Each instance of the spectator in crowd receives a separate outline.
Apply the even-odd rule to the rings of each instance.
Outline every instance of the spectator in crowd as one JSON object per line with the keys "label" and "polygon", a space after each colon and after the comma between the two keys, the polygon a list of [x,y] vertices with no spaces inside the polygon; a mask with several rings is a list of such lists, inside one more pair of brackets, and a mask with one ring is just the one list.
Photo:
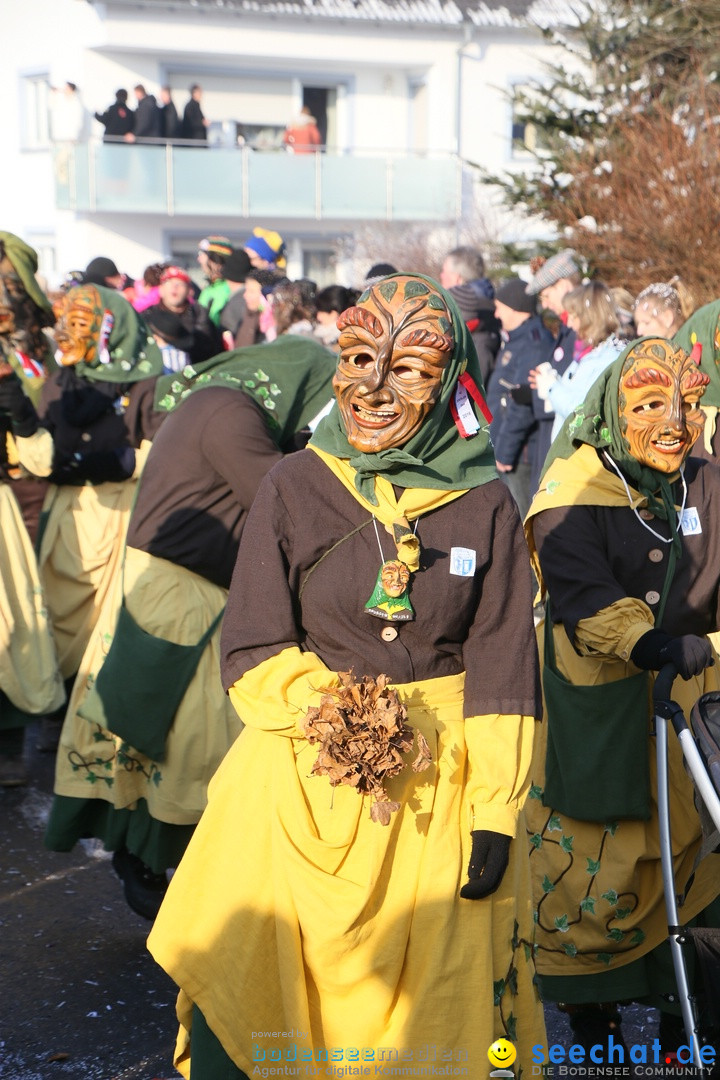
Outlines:
{"label": "spectator in crowd", "polygon": [[208,283],[199,294],[198,302],[208,309],[211,321],[217,328],[219,325],[220,313],[230,297],[230,289],[224,277],[224,264],[234,250],[227,237],[212,235],[201,240],[198,250],[197,260],[201,267]]}
{"label": "spectator in crowd", "polygon": [[178,138],[180,135],[181,124],[176,107],[172,99],[171,88],[168,86],[162,86],[160,93],[160,98],[162,103],[160,107],[161,121],[161,134],[164,139],[171,140]]}
{"label": "spectator in crowd", "polygon": [[638,336],[657,336],[672,338],[690,317],[695,309],[695,301],[690,291],[678,276],[674,276],[669,282],[656,282],[649,285],[637,295],[634,307],[634,318]]}
{"label": "spectator in crowd", "polygon": [[207,143],[207,131],[210,121],[204,116],[201,105],[202,87],[194,83],[190,88],[190,96],[184,110],[181,133],[184,139],[203,143]]}
{"label": "spectator in crowd", "polygon": [[364,283],[364,288],[368,288],[375,284],[386,276],[397,273],[397,269],[390,263],[381,261],[372,265],[365,276]]}
{"label": "spectator in crowd", "polygon": [[315,301],[316,310],[314,334],[322,344],[336,352],[339,352],[338,341],[340,332],[337,326],[337,321],[341,313],[355,304],[359,295],[357,291],[349,289],[337,284],[333,284],[322,289],[317,293]]}
{"label": "spectator in crowd", "polygon": [[188,350],[192,364],[206,360],[220,352],[223,347],[218,330],[210,320],[208,308],[191,300],[191,280],[189,274],[182,268],[176,265],[170,265],[163,270],[158,288],[158,303],[146,309],[142,314],[147,321],[152,321],[158,311],[176,316],[182,324],[185,335],[192,337],[192,343]]}
{"label": "spectator in crowd", "polygon": [[619,322],[618,336],[626,343],[635,339],[638,335],[634,318],[635,297],[631,291],[623,286],[614,286],[609,289],[615,306]]}
{"label": "spectator in crowd", "polygon": [[257,270],[284,270],[287,264],[286,259],[285,244],[280,234],[272,230],[256,227],[251,237],[246,240],[243,246],[250,259],[253,268]]}
{"label": "spectator in crowd", "polygon": [[300,154],[314,153],[323,142],[314,117],[308,106],[303,106],[298,117],[288,125],[283,135],[283,142],[289,151]]}
{"label": "spectator in crowd", "polygon": [[[526,515],[539,475],[538,453],[537,448],[540,421],[529,394],[528,378],[530,370],[546,359],[552,349],[552,336],[537,313],[535,297],[527,295],[525,281],[515,276],[498,288],[495,299],[495,312],[502,326],[503,344],[488,386],[488,404],[493,416],[491,431],[498,470],[518,505],[521,517]],[[526,392],[518,401],[513,398],[513,392],[520,389]]]}
{"label": "spectator in crowd", "polygon": [[450,292],[457,304],[474,341],[485,387],[487,386],[500,345],[501,326],[496,316],[494,303],[495,291],[492,283],[485,275],[484,258],[479,250],[464,245],[451,250],[445,258],[439,278],[441,284]]}
{"label": "spectator in crowd", "polygon": [[537,296],[542,310],[549,312],[558,320],[553,355],[553,363],[562,372],[573,359],[576,334],[567,324],[567,315],[564,305],[564,298],[570,291],[581,283],[582,278],[575,254],[571,249],[566,249],[547,259],[536,259],[531,261],[534,273],[527,287],[528,294]]}
{"label": "spectator in crowd", "polygon": [[161,353],[164,374],[181,372],[191,362],[190,353],[194,345],[194,334],[186,330],[180,316],[157,306],[145,312],[145,320]]}
{"label": "spectator in crowd", "polygon": [[103,142],[112,142],[124,139],[133,132],[135,115],[127,106],[128,94],[125,89],[116,90],[115,102],[102,114],[96,112],[94,115],[96,120],[104,126],[105,130],[103,137]]}
{"label": "spectator in crowd", "polygon": [[245,251],[241,249],[234,251],[225,262],[224,276],[230,291],[230,296],[220,313],[219,325],[222,332],[223,345],[227,350],[258,343],[264,339],[259,326],[260,311],[263,304],[262,291],[259,283],[256,279],[249,285],[247,281],[252,269],[249,257]]}
{"label": "spectator in crowd", "polygon": [[142,84],[134,86],[134,92],[137,102],[133,131],[128,135],[127,140],[133,142],[138,139],[147,138],[158,139],[161,134],[161,113],[154,95],[148,94]]}
{"label": "spectator in crowd", "polygon": [[162,274],[168,264],[162,263],[155,263],[147,266],[144,271],[142,279],[137,279],[133,284],[132,295],[128,295],[128,291],[124,293],[135,309],[140,313],[159,302],[159,287]]}
{"label": "spectator in crowd", "polygon": [[309,291],[302,281],[281,283],[272,291],[271,298],[276,336],[285,334],[303,337],[314,337],[315,306]]}
{"label": "spectator in crowd", "polygon": [[121,291],[126,285],[126,276],[120,272],[112,259],[100,256],[91,260],[84,271],[85,283],[97,285]]}
{"label": "spectator in crowd", "polygon": [[612,294],[604,282],[594,280],[571,291],[564,298],[568,319],[568,326],[576,333],[576,346],[574,359],[561,375],[555,370],[535,384],[541,396],[547,396],[555,416],[551,432],[551,441],[557,436],[566,417],[583,402],[594,381],[618,356],[625,344],[619,336],[620,321]]}

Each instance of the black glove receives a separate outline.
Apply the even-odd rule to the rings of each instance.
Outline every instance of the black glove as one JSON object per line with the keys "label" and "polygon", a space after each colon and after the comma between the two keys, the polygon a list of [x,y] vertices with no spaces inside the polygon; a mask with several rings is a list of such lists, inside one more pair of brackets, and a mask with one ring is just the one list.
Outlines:
{"label": "black glove", "polygon": [[80,486],[87,482],[94,484],[125,481],[133,475],[135,464],[135,451],[131,446],[116,450],[92,452],[86,455],[76,454],[71,460],[56,465],[50,478],[53,483]]}
{"label": "black glove", "polygon": [[511,389],[510,394],[514,402],[518,404],[527,406],[532,403],[532,391],[529,383],[524,383]]}
{"label": "black glove", "polygon": [[649,631],[638,640],[629,657],[636,666],[646,670],[659,670],[664,664],[672,663],[681,677],[686,681],[714,663],[712,646],[707,638],[694,635],[685,635],[675,638],[661,630],[654,629]]}
{"label": "black glove", "polygon": [[508,864],[511,837],[488,830],[477,830],[472,832],[472,846],[470,862],[468,868],[468,883],[464,885],[460,891],[460,896],[467,899],[475,900],[483,898],[493,893],[499,886]]}
{"label": "black glove", "polygon": [[19,437],[27,438],[35,434],[39,425],[39,421],[34,405],[24,392],[21,380],[14,373],[0,378],[0,414],[10,420],[13,434]]}

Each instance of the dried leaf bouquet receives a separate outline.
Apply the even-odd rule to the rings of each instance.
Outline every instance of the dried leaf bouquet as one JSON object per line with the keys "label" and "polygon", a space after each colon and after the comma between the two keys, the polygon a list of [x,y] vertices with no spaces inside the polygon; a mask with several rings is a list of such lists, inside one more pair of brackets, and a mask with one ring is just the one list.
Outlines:
{"label": "dried leaf bouquet", "polygon": [[319,707],[310,708],[303,721],[305,734],[309,744],[319,743],[318,756],[312,768],[312,775],[327,775],[331,785],[345,784],[355,788],[359,795],[372,795],[371,819],[386,826],[401,804],[390,799],[384,787],[385,780],[398,774],[408,763],[403,757],[417,742],[417,755],[410,765],[416,773],[425,770],[432,763],[429,747],[424,735],[406,723],[407,711],[395,690],[388,687],[389,678],[381,673],[376,680],[366,675],[358,682],[351,671],[339,673],[340,688],[322,688],[323,694]]}

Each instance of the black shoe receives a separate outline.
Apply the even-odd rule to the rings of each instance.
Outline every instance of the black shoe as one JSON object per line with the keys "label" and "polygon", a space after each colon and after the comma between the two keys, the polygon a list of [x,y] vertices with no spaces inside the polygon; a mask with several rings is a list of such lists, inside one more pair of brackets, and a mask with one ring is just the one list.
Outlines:
{"label": "black shoe", "polygon": [[601,1004],[564,1006],[562,1011],[566,1011],[574,1037],[574,1041],[583,1046],[588,1054],[594,1045],[600,1044],[606,1052],[611,1035],[614,1048],[620,1047],[623,1053],[619,1056],[613,1052],[612,1060],[599,1067],[598,1074],[588,1060],[586,1076],[606,1075],[607,1066],[621,1061],[626,1064],[630,1063],[629,1053],[621,1032],[621,1015],[615,1002]]}
{"label": "black shoe", "polygon": [[137,857],[124,848],[113,853],[112,867],[123,882],[125,898],[129,906],[138,914],[152,922],[156,917],[168,887],[168,881],[165,873],[156,874]]}

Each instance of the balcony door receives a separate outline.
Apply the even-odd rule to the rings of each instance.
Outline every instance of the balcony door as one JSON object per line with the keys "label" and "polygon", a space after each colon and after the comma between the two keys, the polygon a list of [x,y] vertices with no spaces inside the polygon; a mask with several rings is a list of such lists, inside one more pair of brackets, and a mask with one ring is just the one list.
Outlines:
{"label": "balcony door", "polygon": [[315,118],[323,145],[335,150],[338,145],[337,118],[337,87],[315,87],[302,85],[302,103],[309,108]]}

